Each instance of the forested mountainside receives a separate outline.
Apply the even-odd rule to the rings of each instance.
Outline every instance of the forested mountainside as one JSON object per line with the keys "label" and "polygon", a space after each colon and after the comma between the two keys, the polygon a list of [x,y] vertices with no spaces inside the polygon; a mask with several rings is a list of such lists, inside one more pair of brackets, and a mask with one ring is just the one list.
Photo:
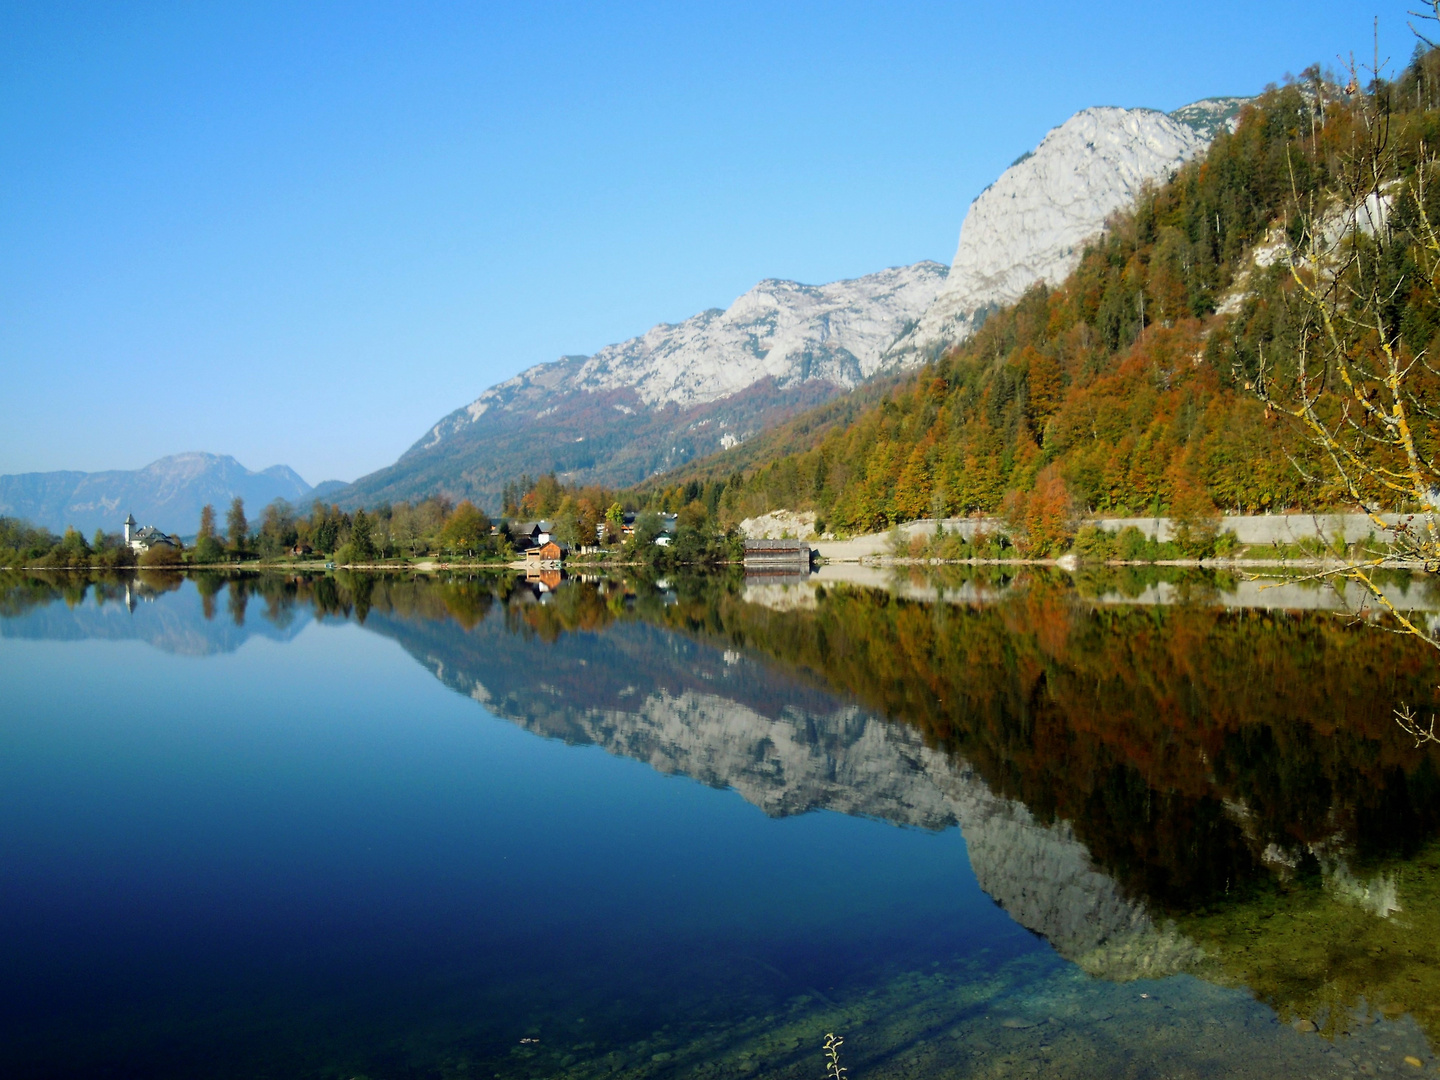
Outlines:
{"label": "forested mountainside", "polygon": [[1193,103],[1170,116],[1152,109],[1097,108],[1084,110],[1053,130],[974,200],[962,226],[954,273],[931,261],[819,286],[764,280],[724,310],[713,309],[597,351],[531,367],[438,421],[393,465],[362,478],[336,498],[348,506],[444,494],[498,510],[503,485],[524,475],[554,473],[569,486],[623,486],[745,441],[824,401],[915,366],[968,335],[987,311],[1016,299],[1035,279],[1056,283],[1076,264],[1081,244],[1147,182],[1167,177],[1231,120],[1242,99],[1224,98]]}
{"label": "forested mountainside", "polygon": [[[1367,94],[1347,93],[1310,72],[1299,82],[1270,90],[1244,107],[1234,131],[1221,130],[1207,152],[1115,217],[1060,286],[1034,286],[1020,301],[991,315],[972,337],[845,422],[836,422],[838,402],[799,417],[747,446],[662,478],[648,491],[693,492],[724,483],[723,497],[710,499],[730,521],[778,508],[813,509],[830,528],[858,531],[925,516],[996,512],[1011,492],[1118,516],[1166,511],[1178,503],[1249,512],[1334,505],[1341,497],[1310,445],[1246,391],[1263,358],[1282,367],[1296,331],[1291,272],[1276,252],[1304,231],[1309,217],[1334,212],[1327,199],[1354,145]],[[1418,55],[1399,80],[1373,88],[1388,107],[1388,136],[1396,175],[1412,174],[1425,146],[1440,137],[1440,111],[1432,100],[1440,53]],[[1429,294],[1403,286],[1414,279],[1414,262],[1372,267],[1397,285],[1388,318],[1403,348],[1416,355],[1436,339],[1440,317]],[[1386,226],[1401,231],[1418,213],[1408,187],[1396,187]],[[1432,441],[1439,433],[1433,423],[1416,437]]]}

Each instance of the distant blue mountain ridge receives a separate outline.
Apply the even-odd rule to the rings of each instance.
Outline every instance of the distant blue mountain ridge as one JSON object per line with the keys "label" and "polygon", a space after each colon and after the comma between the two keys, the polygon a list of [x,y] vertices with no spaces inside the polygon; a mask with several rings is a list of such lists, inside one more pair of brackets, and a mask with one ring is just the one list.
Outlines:
{"label": "distant blue mountain ridge", "polygon": [[297,503],[344,487],[340,481],[327,481],[313,488],[287,465],[276,465],[256,473],[229,456],[193,451],[162,458],[141,469],[95,472],[65,471],[0,475],[0,515],[20,518],[59,533],[71,525],[88,535],[98,528],[117,533],[128,512],[142,525],[153,525],[165,532],[189,536],[198,532],[200,511],[207,503],[214,506],[223,528],[224,514],[235,496],[242,497],[253,520],[263,506],[279,497]]}

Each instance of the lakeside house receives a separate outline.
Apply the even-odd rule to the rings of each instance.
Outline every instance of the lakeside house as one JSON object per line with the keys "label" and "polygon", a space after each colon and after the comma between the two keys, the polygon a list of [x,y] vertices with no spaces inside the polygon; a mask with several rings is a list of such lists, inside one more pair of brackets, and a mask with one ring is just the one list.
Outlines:
{"label": "lakeside house", "polygon": [[[621,540],[627,539],[633,535],[636,513],[632,511],[622,513],[622,520],[618,528]],[[607,539],[612,529],[616,529],[616,526],[607,520],[602,520],[596,525],[597,538],[602,542]]]}
{"label": "lakeside house", "polygon": [[133,514],[127,513],[123,526],[124,542],[137,554],[143,554],[157,547],[166,547],[178,549],[182,546],[178,535],[167,535],[151,524],[137,529]]}
{"label": "lakeside house", "polygon": [[549,521],[518,521],[510,526],[509,531],[512,547],[518,552],[527,552],[533,548],[537,548],[551,541],[551,526]]}
{"label": "lakeside house", "polygon": [[[678,514],[660,512],[659,516],[662,532],[656,543],[667,547],[676,534],[678,527]],[[620,529],[621,538],[626,541],[634,536],[635,524],[638,516],[635,511],[624,512]],[[614,527],[609,521],[602,521],[597,526],[597,536],[604,541]]]}
{"label": "lakeside house", "polygon": [[[540,555],[535,552],[549,544],[558,544],[553,538],[551,521],[513,521],[506,528],[512,546],[517,553],[545,561],[557,560],[571,553],[566,545],[558,545],[563,555]],[[678,530],[678,515],[671,513],[657,514],[662,532],[655,542],[663,547],[672,543]],[[621,540],[633,538],[637,516],[636,512],[625,512],[619,531]],[[603,544],[616,526],[606,520],[596,524],[597,540]],[[596,548],[582,546],[578,550],[583,554]],[[500,532],[500,526],[493,526],[492,535]]]}
{"label": "lakeside house", "polygon": [[560,564],[569,553],[569,547],[551,539],[547,536],[546,541],[525,551],[527,566],[533,565]]}

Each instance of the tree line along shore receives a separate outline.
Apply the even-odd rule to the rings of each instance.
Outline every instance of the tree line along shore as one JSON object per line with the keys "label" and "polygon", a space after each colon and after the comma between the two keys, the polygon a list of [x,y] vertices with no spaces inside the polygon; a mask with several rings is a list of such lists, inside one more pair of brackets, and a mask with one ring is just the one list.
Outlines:
{"label": "tree line along shore", "polygon": [[[419,570],[523,565],[523,543],[517,540],[518,516],[494,523],[473,504],[436,498],[352,512],[317,501],[306,516],[282,500],[271,502],[253,524],[238,497],[228,509],[222,533],[212,506],[202,512],[200,533],[192,540],[136,552],[119,533],[96,532],[89,541],[72,527],[59,536],[15,518],[0,517],[0,565],[28,569],[239,567],[320,570],[330,567]],[[1319,565],[1387,550],[1374,531],[1348,541],[1343,527],[1328,536],[1318,524],[1311,535],[1267,543],[1242,543],[1220,516],[1155,519],[1146,530],[1132,524],[1116,529],[1097,521],[1071,527],[1062,540],[1043,550],[1016,537],[1024,525],[997,518],[955,523],[912,522],[856,539],[814,533],[804,536],[822,558],[837,561],[876,561],[905,564],[994,563],[1040,564],[1062,562],[1244,566]],[[716,567],[744,562],[745,535],[738,527],[720,525],[699,497],[681,504],[670,543],[656,544],[666,532],[658,509],[627,512],[612,493],[570,493],[552,477],[543,477],[510,500],[512,511],[546,514],[547,529],[569,549],[568,563],[578,566]],[[612,496],[603,514],[596,494]]]}

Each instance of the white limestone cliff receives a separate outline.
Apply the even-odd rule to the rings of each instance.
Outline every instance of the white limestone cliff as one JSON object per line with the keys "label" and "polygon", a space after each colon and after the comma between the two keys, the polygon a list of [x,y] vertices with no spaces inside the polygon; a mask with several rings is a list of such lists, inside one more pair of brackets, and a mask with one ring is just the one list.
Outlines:
{"label": "white limestone cliff", "polygon": [[[1168,115],[1149,109],[1089,108],[1059,125],[974,200],[963,222],[953,268],[927,261],[819,286],[774,279],[762,281],[723,310],[711,309],[597,351],[537,365],[492,387],[432,426],[395,465],[356,482],[355,494],[375,500],[406,497],[441,480],[471,497],[493,500],[503,479],[551,468],[571,482],[625,484],[734,445],[771,425],[884,373],[921,363],[968,336],[990,311],[1017,299],[1038,280],[1056,285],[1075,267],[1086,243],[1149,182],[1162,182],[1230,123],[1246,98],[1216,98],[1194,103]],[[537,444],[516,436],[533,429]]]}
{"label": "white limestone cliff", "polygon": [[808,380],[822,380],[848,390],[881,371],[884,351],[914,317],[929,306],[944,283],[947,269],[939,263],[922,262],[819,286],[774,279],[764,280],[735,300],[727,310],[709,309],[676,324],[659,324],[642,335],[604,348],[593,355],[538,365],[482,393],[473,403],[437,424],[430,435],[432,443],[493,410],[533,407],[536,389],[552,394],[633,389],[641,405],[654,408],[673,403],[684,408],[728,397],[770,376],[781,387]]}
{"label": "white limestone cliff", "polygon": [[1075,266],[1086,242],[1100,231],[1109,215],[1131,203],[1144,184],[1162,181],[1206,146],[1217,129],[1232,121],[1244,98],[1217,98],[1195,103],[1168,115],[1155,110],[1100,107],[1080,111],[1051,132],[974,200],[963,222],[953,267],[924,262],[818,286],[774,279],[763,280],[724,310],[711,309],[676,324],[659,324],[642,335],[583,356],[537,365],[485,391],[474,402],[437,423],[420,447],[435,445],[494,410],[530,410],[543,419],[546,398],[582,392],[634,391],[636,407],[697,406],[739,393],[768,377],[781,387],[818,379],[847,390],[890,368],[916,363],[938,348],[964,339],[990,310],[1013,301],[1038,280],[1057,285]]}
{"label": "white limestone cliff", "polygon": [[1162,182],[1210,141],[1191,125],[1154,110],[1102,107],[1083,110],[1047,134],[1034,151],[1022,157],[973,201],[962,225],[956,255],[944,287],[913,329],[894,344],[889,355],[914,354],[915,359],[966,338],[990,311],[1016,300],[1037,281],[1057,285],[1076,267],[1086,242],[1100,232],[1108,216],[1131,203],[1145,183]]}

